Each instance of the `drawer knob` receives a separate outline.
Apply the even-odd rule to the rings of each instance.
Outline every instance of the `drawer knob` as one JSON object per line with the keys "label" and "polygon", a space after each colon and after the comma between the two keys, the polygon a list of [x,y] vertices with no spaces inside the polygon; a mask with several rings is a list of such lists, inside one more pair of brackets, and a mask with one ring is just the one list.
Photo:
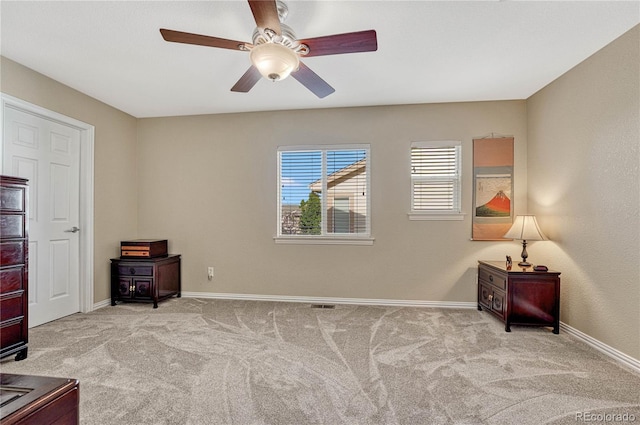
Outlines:
{"label": "drawer knob", "polygon": [[492,275],[489,275],[489,278],[490,282],[494,282],[492,281],[494,280]]}
{"label": "drawer knob", "polygon": [[130,274],[133,274],[131,275],[135,274],[135,270],[134,268],[130,268],[129,270]]}

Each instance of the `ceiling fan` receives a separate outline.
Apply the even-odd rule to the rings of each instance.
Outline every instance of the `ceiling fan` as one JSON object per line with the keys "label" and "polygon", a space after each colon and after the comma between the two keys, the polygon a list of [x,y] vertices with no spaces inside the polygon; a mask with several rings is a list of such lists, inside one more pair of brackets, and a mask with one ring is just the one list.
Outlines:
{"label": "ceiling fan", "polygon": [[370,30],[339,34],[303,39],[297,39],[292,29],[283,23],[288,13],[288,7],[280,0],[247,0],[257,25],[253,33],[252,43],[238,41],[166,29],[159,29],[165,41],[230,49],[250,52],[251,66],[230,90],[237,92],[248,92],[262,76],[273,81],[281,80],[291,75],[308,89],[320,98],[324,98],[336,90],[300,61],[300,57],[308,57],[373,51],[377,51],[377,39],[375,30]]}

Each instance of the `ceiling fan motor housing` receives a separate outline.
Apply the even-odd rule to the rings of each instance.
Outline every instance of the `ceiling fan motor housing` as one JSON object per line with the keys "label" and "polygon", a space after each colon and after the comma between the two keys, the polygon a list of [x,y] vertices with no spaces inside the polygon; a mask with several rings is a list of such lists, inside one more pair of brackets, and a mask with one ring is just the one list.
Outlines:
{"label": "ceiling fan motor housing", "polygon": [[256,27],[253,33],[253,46],[251,50],[250,58],[252,63],[260,72],[262,76],[272,81],[276,81],[284,79],[297,70],[299,66],[299,56],[308,53],[308,46],[298,43],[294,31],[288,26],[281,23],[280,34],[268,28],[264,28]]}

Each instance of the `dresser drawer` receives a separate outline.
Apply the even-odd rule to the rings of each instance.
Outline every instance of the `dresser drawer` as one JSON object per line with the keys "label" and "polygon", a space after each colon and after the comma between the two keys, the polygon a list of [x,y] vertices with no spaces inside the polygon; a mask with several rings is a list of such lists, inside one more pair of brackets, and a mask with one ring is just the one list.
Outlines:
{"label": "dresser drawer", "polygon": [[132,265],[122,264],[118,266],[118,271],[119,275],[124,276],[153,276],[153,266],[139,265],[138,264]]}
{"label": "dresser drawer", "polygon": [[479,272],[479,278],[480,280],[495,286],[501,289],[506,289],[506,276],[500,273],[497,273],[489,269],[480,267]]}
{"label": "dresser drawer", "polygon": [[25,248],[24,250],[25,244],[23,241],[14,241],[10,242],[4,242],[0,243],[0,262],[3,266],[7,266],[23,264],[25,263]]}
{"label": "dresser drawer", "polygon": [[0,298],[0,321],[4,321],[18,317],[24,316],[23,305],[23,297],[24,291],[20,291],[9,296]]}
{"label": "dresser drawer", "polygon": [[24,342],[26,340],[27,334],[26,336],[27,329],[24,323],[24,317],[8,321],[0,325],[0,346],[4,352],[4,349],[11,350],[14,346]]}
{"label": "dresser drawer", "polygon": [[4,211],[12,211],[25,212],[25,188],[13,187],[8,186],[4,186],[0,192],[0,209]]}
{"label": "dresser drawer", "polygon": [[17,266],[19,267],[14,267],[0,270],[0,294],[3,294],[20,290],[24,289],[24,284],[23,280],[24,272],[24,266]]}
{"label": "dresser drawer", "polygon": [[3,214],[0,218],[0,233],[3,239],[16,238],[22,238],[25,236],[24,221],[24,215],[18,214]]}

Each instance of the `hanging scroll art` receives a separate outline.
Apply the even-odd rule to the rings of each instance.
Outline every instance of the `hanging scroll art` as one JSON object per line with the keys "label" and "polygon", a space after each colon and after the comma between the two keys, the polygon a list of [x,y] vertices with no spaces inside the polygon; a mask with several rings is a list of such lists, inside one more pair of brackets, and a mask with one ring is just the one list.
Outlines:
{"label": "hanging scroll art", "polygon": [[473,240],[489,241],[506,240],[503,236],[511,228],[513,213],[513,179],[514,141],[513,137],[504,137],[494,138],[473,139],[474,187],[474,203],[472,237]]}

